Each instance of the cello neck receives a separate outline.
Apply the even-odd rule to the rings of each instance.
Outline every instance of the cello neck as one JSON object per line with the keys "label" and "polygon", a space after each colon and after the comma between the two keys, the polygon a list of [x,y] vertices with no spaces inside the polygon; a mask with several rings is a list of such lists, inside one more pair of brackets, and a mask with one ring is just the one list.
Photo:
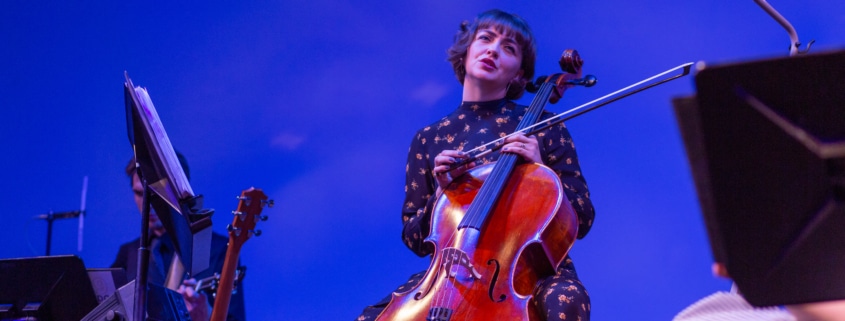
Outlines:
{"label": "cello neck", "polygon": [[[469,207],[458,228],[471,228],[479,230],[485,221],[488,214],[492,211],[506,184],[515,166],[518,159],[518,155],[508,153],[500,155],[486,182],[482,186],[475,199]],[[546,82],[541,85],[534,98],[526,111],[516,129],[520,130],[532,125],[539,120],[544,108],[555,88],[554,84]]]}

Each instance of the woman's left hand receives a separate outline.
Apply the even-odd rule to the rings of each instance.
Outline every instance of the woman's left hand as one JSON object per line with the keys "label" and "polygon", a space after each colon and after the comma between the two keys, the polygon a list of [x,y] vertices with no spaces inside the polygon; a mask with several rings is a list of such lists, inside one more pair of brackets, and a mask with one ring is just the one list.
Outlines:
{"label": "woman's left hand", "polygon": [[527,137],[521,133],[515,135],[510,137],[505,140],[505,145],[502,150],[504,152],[513,153],[522,156],[523,159],[529,162],[543,163],[541,157],[538,141],[536,136]]}

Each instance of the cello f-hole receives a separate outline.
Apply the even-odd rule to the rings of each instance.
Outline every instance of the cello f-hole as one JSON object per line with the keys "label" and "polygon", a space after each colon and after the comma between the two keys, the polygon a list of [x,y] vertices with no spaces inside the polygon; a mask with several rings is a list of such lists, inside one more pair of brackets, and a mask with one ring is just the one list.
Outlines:
{"label": "cello f-hole", "polygon": [[495,268],[489,286],[488,295],[491,301],[498,302],[503,302],[508,296],[502,293],[497,301],[494,297],[494,293],[493,293],[498,277],[500,270],[500,266],[499,262],[495,259],[491,259],[487,261],[487,265],[495,264]]}
{"label": "cello f-hole", "polygon": [[[415,301],[416,300],[420,300],[427,295],[431,291],[434,286],[434,282],[432,281],[426,286],[424,291],[417,292],[414,296]],[[438,268],[438,271],[436,271],[432,280],[436,280],[439,276],[440,271]],[[420,281],[421,283],[426,281],[426,277],[422,277],[424,278]],[[424,285],[420,284],[419,283],[418,287]]]}

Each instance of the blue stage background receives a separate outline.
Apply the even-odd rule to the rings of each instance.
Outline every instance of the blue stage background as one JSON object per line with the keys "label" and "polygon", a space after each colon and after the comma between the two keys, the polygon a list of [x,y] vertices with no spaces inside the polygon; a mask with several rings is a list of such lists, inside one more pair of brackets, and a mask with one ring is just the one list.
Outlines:
{"label": "blue stage background", "polygon": [[[414,132],[458,106],[461,89],[444,57],[459,24],[486,9],[499,8],[523,15],[533,27],[539,46],[537,75],[559,72],[556,59],[565,48],[578,49],[585,61],[584,71],[600,79],[594,88],[574,88],[550,111],[561,112],[682,63],[702,61],[714,64],[787,56],[789,40],[784,30],[752,1],[660,0],[632,1],[311,1],[236,2],[4,1],[0,4],[0,150],[3,171],[0,187],[0,259],[44,255],[47,223],[32,217],[41,213],[79,209],[83,176],[89,180],[83,251],[77,251],[77,220],[55,222],[52,254],[78,254],[89,268],[111,265],[119,244],[138,237],[140,220],[123,169],[130,156],[123,104],[123,73],[127,70],[136,85],[147,87],[173,143],[189,159],[193,190],[204,195],[206,207],[216,209],[213,229],[224,234],[241,190],[254,186],[264,189],[277,205],[264,211],[271,219],[259,225],[265,234],[244,244],[242,260],[249,268],[244,287],[250,320],[353,320],[363,307],[385,296],[411,274],[427,268],[427,259],[415,257],[400,241],[406,148]],[[711,255],[692,178],[670,99],[695,93],[691,76],[636,95],[569,121],[597,213],[593,231],[570,252],[591,295],[594,320],[667,320],[696,300],[731,285],[710,275]],[[812,52],[841,49],[845,43],[845,1],[771,1],[795,26],[803,43],[816,39]]]}

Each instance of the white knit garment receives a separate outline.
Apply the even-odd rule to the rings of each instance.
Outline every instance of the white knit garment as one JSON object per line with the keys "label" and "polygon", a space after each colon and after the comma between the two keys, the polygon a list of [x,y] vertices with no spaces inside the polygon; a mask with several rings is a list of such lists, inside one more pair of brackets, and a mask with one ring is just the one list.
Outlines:
{"label": "white knit garment", "polygon": [[673,321],[785,321],[796,321],[796,318],[788,312],[778,307],[771,307],[757,308],[750,305],[741,295],[737,294],[720,291],[710,295],[694,303],[676,315]]}

